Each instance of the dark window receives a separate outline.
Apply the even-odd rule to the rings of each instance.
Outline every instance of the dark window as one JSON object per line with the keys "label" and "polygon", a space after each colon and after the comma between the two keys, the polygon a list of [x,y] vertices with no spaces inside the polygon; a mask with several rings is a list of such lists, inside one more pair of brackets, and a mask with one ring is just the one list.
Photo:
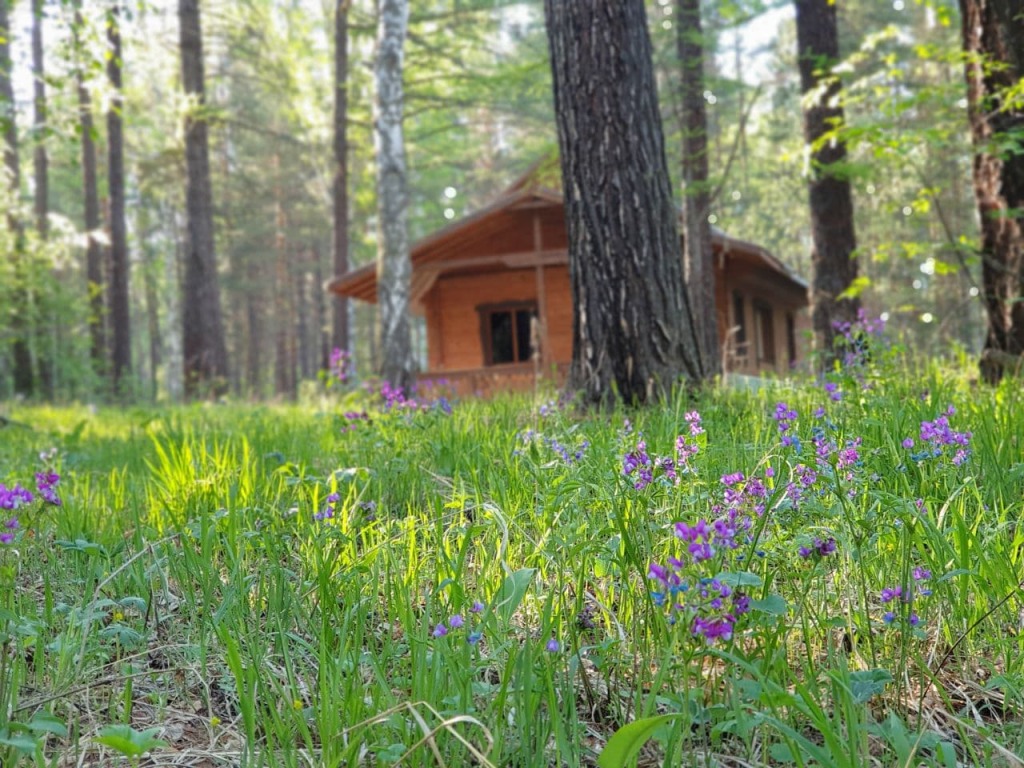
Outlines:
{"label": "dark window", "polygon": [[754,306],[756,340],[757,346],[757,358],[759,362],[775,363],[775,349],[773,315],[771,306],[757,301]]}
{"label": "dark window", "polygon": [[535,305],[530,304],[500,305],[479,307],[485,365],[495,365],[529,361],[532,355],[531,334],[532,319],[535,313]]}
{"label": "dark window", "polygon": [[795,319],[792,313],[787,313],[786,318],[786,324],[787,344],[789,364],[792,367],[796,365],[797,361],[796,333],[795,326]]}
{"label": "dark window", "polygon": [[735,340],[738,345],[746,344],[747,339],[745,317],[744,297],[738,292],[733,292],[733,325],[736,329]]}

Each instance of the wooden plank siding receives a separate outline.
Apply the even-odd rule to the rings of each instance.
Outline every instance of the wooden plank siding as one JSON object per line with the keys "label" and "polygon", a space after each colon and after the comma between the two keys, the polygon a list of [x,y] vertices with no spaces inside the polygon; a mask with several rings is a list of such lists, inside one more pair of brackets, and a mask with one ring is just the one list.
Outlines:
{"label": "wooden plank siding", "polygon": [[[490,393],[497,389],[532,389],[542,374],[561,383],[572,357],[573,318],[564,212],[560,196],[551,190],[513,187],[504,197],[419,242],[412,250],[414,277],[414,310],[425,315],[427,331],[428,369],[420,380],[448,379],[457,394]],[[747,374],[784,373],[790,370],[794,346],[798,362],[806,358],[807,287],[773,256],[757,246],[714,231],[716,312],[726,371]],[[487,366],[490,342],[491,313],[534,312],[530,335],[540,348],[531,361],[522,357],[523,340],[517,335],[513,347],[520,356],[513,362]],[[376,274],[372,265],[335,277],[329,289],[358,299],[376,300]],[[747,339],[741,342],[735,329],[742,325]],[[742,303],[742,318],[736,315]]]}

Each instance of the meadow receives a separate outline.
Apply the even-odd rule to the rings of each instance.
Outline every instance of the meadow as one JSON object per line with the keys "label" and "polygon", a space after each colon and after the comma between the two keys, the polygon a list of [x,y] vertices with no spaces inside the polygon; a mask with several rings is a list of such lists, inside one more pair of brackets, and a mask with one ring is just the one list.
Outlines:
{"label": "meadow", "polygon": [[1024,396],[1017,380],[992,389],[971,382],[968,372],[908,361],[892,350],[821,379],[780,383],[755,390],[680,391],[658,408],[584,413],[549,394],[451,402],[427,393],[418,402],[336,389],[301,407],[224,404],[171,408],[3,407],[9,423],[0,428],[0,507],[11,521],[1,530],[0,764],[51,766],[633,765],[1012,766],[1024,761]]}

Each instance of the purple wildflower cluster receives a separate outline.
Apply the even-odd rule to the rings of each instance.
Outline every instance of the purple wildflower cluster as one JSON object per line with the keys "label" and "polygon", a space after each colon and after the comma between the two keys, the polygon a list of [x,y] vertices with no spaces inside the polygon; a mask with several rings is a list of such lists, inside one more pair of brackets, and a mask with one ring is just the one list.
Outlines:
{"label": "purple wildflower cluster", "polygon": [[799,448],[799,440],[791,431],[798,416],[798,412],[794,409],[784,402],[777,403],[773,414],[773,418],[776,422],[783,446],[795,446]]}
{"label": "purple wildflower cluster", "polygon": [[338,348],[334,348],[331,353],[329,359],[329,376],[341,384],[347,384],[352,375],[352,358],[350,353],[346,350]]}
{"label": "purple wildflower cluster", "polygon": [[705,430],[702,425],[702,418],[696,410],[685,414],[684,419],[687,424],[687,434],[681,434],[677,437],[675,445],[677,465],[681,468],[688,467],[690,459],[697,455],[700,451],[698,440],[699,436],[705,434]]}
{"label": "purple wildflower cluster", "polygon": [[837,543],[835,537],[830,537],[826,539],[815,537],[811,546],[801,546],[798,551],[799,556],[804,559],[810,559],[813,557],[816,559],[821,559],[833,554],[837,551]]}
{"label": "purple wildflower cluster", "polygon": [[404,412],[408,413],[432,411],[438,411],[450,416],[452,410],[451,400],[444,396],[440,396],[433,400],[418,400],[414,397],[407,396],[401,387],[393,387],[387,382],[383,382],[379,391],[382,409],[385,413],[396,412]]}
{"label": "purple wildflower cluster", "polygon": [[318,521],[323,521],[333,519],[336,511],[335,505],[340,501],[340,495],[334,491],[326,497],[326,504],[324,508],[314,514],[314,519]]}
{"label": "purple wildflower cluster", "polygon": [[740,616],[749,611],[750,605],[749,597],[716,578],[697,578],[692,587],[684,575],[685,564],[678,559],[670,558],[667,565],[651,563],[647,577],[656,584],[651,593],[656,605],[665,609],[670,623],[674,624],[680,621],[688,622],[691,634],[708,642],[730,639]]}
{"label": "purple wildflower cluster", "polygon": [[[638,433],[633,448],[624,452],[622,463],[622,475],[632,481],[635,489],[639,491],[650,485],[659,473],[665,480],[674,485],[679,485],[679,472],[688,472],[692,470],[690,460],[700,452],[700,436],[705,434],[700,414],[695,410],[684,415],[687,431],[675,439],[675,456],[652,456],[648,453],[647,445],[642,433]],[[632,435],[632,425],[626,420],[622,434],[623,439]]]}
{"label": "purple wildflower cluster", "polygon": [[[452,632],[466,628],[466,619],[461,613],[455,613],[450,616],[447,621],[438,623],[433,629],[431,634],[436,640],[447,636]],[[471,645],[476,645],[482,638],[482,631],[478,628],[466,634],[466,641]],[[485,606],[481,601],[476,601],[470,606],[469,613],[473,616],[479,616],[485,610]]]}
{"label": "purple wildflower cluster", "polygon": [[[585,439],[577,442],[575,446],[568,446],[554,437],[546,436],[532,429],[527,429],[517,434],[517,441],[525,447],[533,444],[542,445],[557,455],[565,465],[570,466],[581,463],[591,443]],[[513,456],[523,456],[523,449],[517,447],[513,452]]]}
{"label": "purple wildflower cluster", "polygon": [[855,322],[833,321],[833,328],[837,335],[835,342],[836,346],[844,350],[843,359],[844,368],[853,369],[862,367],[870,361],[870,354],[872,343],[880,341],[884,338],[885,322],[881,317],[870,318],[862,307],[858,312]]}
{"label": "purple wildflower cluster", "polygon": [[360,423],[370,423],[370,417],[366,410],[360,411],[347,411],[343,413],[342,418],[346,421],[341,430],[342,433],[356,431]]}
{"label": "purple wildflower cluster", "polygon": [[623,476],[633,481],[634,487],[638,491],[642,490],[653,482],[655,465],[648,453],[646,443],[642,434],[638,434],[634,448],[623,455],[622,468]]}
{"label": "purple wildflower cluster", "polygon": [[657,605],[667,607],[670,622],[675,623],[684,613],[692,634],[710,642],[731,637],[738,618],[749,610],[749,598],[725,583],[706,574],[707,563],[713,560],[718,567],[731,557],[740,560],[743,555],[733,555],[742,545],[750,543],[754,517],[764,515],[768,494],[767,481],[773,474],[767,469],[765,478],[747,477],[741,471],[721,476],[721,500],[712,506],[710,519],[702,517],[693,523],[677,522],[674,526],[675,537],[682,543],[683,551],[679,557],[670,557],[665,564],[651,563],[647,576],[656,584],[652,594]]}
{"label": "purple wildflower cluster", "polygon": [[919,615],[910,608],[913,601],[932,596],[932,591],[928,584],[932,577],[931,571],[919,566],[914,569],[913,574],[914,587],[906,589],[899,585],[882,589],[879,596],[881,604],[891,607],[883,615],[883,621],[889,625],[896,624],[900,617],[894,606],[902,604],[907,605],[909,611],[906,616],[906,624],[911,627],[917,627],[922,623]]}
{"label": "purple wildflower cluster", "polygon": [[[957,466],[962,465],[967,459],[970,453],[969,446],[972,435],[969,431],[960,432],[952,429],[948,418],[956,413],[955,407],[950,405],[945,412],[933,421],[921,421],[919,439],[922,444],[922,450],[911,454],[912,459],[919,462],[926,459],[944,455],[948,450],[952,452],[951,462]],[[915,444],[913,438],[907,437],[902,443],[905,449],[912,449]]]}
{"label": "purple wildflower cluster", "polygon": [[45,503],[54,506],[62,506],[62,501],[56,490],[61,478],[57,473],[50,471],[46,471],[35,474],[36,486],[35,494],[17,483],[10,487],[0,482],[0,510],[4,510],[14,513],[4,524],[0,534],[0,544],[9,544],[14,540],[15,532],[20,526],[18,512],[34,502],[37,495]]}

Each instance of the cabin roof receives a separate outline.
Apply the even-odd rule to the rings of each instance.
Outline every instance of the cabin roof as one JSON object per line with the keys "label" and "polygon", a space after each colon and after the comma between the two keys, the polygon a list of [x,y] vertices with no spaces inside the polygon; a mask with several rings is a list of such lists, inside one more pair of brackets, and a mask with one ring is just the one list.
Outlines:
{"label": "cabin roof", "polygon": [[[428,235],[414,244],[409,253],[413,268],[411,294],[414,298],[422,295],[432,285],[444,263],[451,264],[447,259],[457,248],[493,231],[508,214],[524,209],[561,207],[564,201],[561,192],[549,184],[558,183],[560,175],[551,169],[551,158],[545,158],[534,165],[492,202]],[[729,235],[716,227],[712,227],[712,245],[716,254],[731,255],[763,266],[780,275],[804,292],[809,285],[782,261],[761,246]],[[377,301],[377,275],[375,263],[370,263],[329,280],[326,287],[332,292],[371,302]],[[477,267],[492,266],[514,268],[514,257],[497,255],[490,259],[474,260]],[[545,254],[554,263],[567,263],[567,254],[562,250]],[[438,265],[433,269],[421,269],[433,263]],[[465,269],[471,266],[467,263],[459,265]]]}

